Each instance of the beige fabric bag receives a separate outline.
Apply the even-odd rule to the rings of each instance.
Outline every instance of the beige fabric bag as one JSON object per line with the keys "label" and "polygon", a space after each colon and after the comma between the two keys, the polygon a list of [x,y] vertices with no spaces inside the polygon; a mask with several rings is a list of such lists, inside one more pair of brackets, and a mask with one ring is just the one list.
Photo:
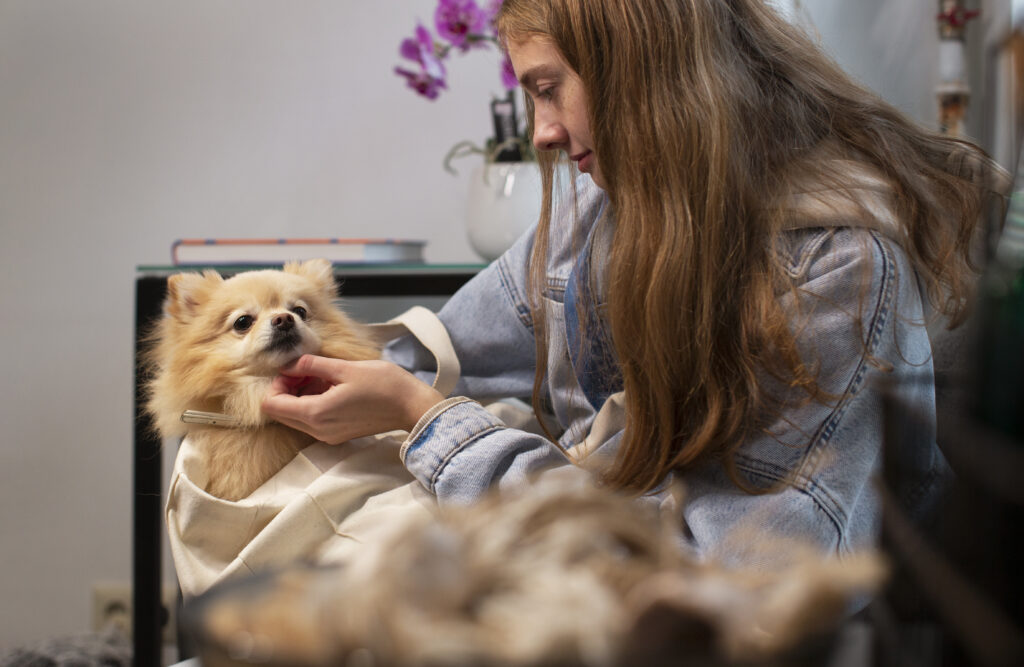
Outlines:
{"label": "beige fabric bag", "polygon": [[[352,559],[362,544],[379,543],[411,522],[431,517],[437,501],[405,470],[398,453],[407,433],[398,431],[350,441],[336,446],[317,443],[300,452],[289,464],[244,500],[226,501],[203,491],[208,480],[201,459],[186,437],[181,443],[170,482],[165,515],[172,555],[183,595],[195,596],[218,582],[260,570],[283,567],[296,562],[339,563]],[[383,342],[411,332],[436,356],[438,372],[433,386],[446,396],[453,390],[460,374],[459,363],[444,326],[431,311],[417,306],[385,324],[370,326],[371,335]]]}

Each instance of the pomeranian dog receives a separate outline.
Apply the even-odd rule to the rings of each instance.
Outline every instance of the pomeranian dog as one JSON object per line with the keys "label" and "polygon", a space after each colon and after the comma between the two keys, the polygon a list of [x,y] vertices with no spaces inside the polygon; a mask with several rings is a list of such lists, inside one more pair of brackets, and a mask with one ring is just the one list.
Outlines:
{"label": "pomeranian dog", "polygon": [[[258,270],[241,273],[227,279],[214,272],[176,274],[169,278],[164,314],[150,336],[146,358],[149,374],[146,408],[162,438],[186,436],[205,460],[209,476],[206,492],[229,501],[244,498],[286,465],[298,452],[315,440],[311,436],[270,420],[261,413],[261,403],[280,368],[306,353],[350,360],[379,359],[379,348],[360,327],[335,305],[336,289],[331,264],[325,260],[287,263],[282,270]],[[183,422],[186,410],[227,415],[230,426]]]}

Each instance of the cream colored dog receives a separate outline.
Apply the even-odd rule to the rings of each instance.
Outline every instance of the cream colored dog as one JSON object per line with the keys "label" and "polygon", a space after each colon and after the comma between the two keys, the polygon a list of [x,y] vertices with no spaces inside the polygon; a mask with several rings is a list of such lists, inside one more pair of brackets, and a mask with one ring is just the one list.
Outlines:
{"label": "cream colored dog", "polygon": [[[307,353],[351,360],[378,359],[379,349],[334,303],[336,292],[331,264],[324,259],[286,264],[282,270],[245,271],[226,280],[214,271],[170,276],[164,316],[153,332],[146,360],[150,370],[146,408],[162,437],[187,437],[204,457],[209,478],[206,492],[233,501],[247,496],[289,462],[297,452],[313,442],[312,437],[265,418],[259,406],[279,368]],[[227,415],[230,426],[183,422],[185,410]]]}

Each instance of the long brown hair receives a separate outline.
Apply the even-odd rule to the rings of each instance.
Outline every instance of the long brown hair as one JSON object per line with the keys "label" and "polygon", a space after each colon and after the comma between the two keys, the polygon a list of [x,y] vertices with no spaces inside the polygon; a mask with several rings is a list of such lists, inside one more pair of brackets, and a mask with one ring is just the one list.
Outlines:
{"label": "long brown hair", "polygon": [[[758,0],[506,0],[496,22],[505,43],[537,37],[550,40],[581,79],[588,96],[591,133],[614,216],[614,235],[607,268],[607,317],[624,383],[627,413],[623,445],[606,481],[616,487],[644,490],[655,486],[669,471],[684,469],[712,454],[728,454],[764,424],[770,401],[762,385],[766,373],[819,400],[813,371],[800,360],[794,335],[777,299],[782,273],[771,253],[773,240],[786,223],[786,213],[776,202],[816,168],[811,159],[825,147],[869,165],[891,184],[901,243],[922,278],[932,305],[956,324],[962,319],[974,276],[967,249],[986,203],[990,161],[973,145],[922,130],[876,96],[853,82],[796,28]],[[532,293],[543,284],[551,213],[554,156],[540,154],[545,186],[544,205],[531,264]],[[543,309],[535,303],[533,316],[538,325],[538,387],[546,367]]]}

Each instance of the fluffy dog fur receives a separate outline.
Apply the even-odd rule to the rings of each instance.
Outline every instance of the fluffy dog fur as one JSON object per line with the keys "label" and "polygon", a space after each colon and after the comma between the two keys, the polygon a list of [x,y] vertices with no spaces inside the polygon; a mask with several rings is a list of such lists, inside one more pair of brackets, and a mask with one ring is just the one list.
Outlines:
{"label": "fluffy dog fur", "polygon": [[[334,303],[336,288],[330,263],[323,259],[285,265],[282,271],[266,270],[246,272],[227,279],[212,271],[178,274],[170,277],[164,315],[151,336],[147,359],[150,375],[146,408],[162,438],[187,436],[206,461],[209,477],[206,492],[233,501],[247,496],[290,461],[297,452],[313,442],[313,437],[271,421],[261,413],[260,405],[273,379],[282,366],[306,353],[351,360],[378,359],[379,349]],[[186,409],[230,414],[240,420],[239,427],[227,428],[183,423],[179,418]]]}
{"label": "fluffy dog fur", "polygon": [[209,592],[184,624],[197,635],[204,664],[315,667],[353,664],[398,667],[614,667],[688,665],[825,665],[832,637],[854,597],[873,593],[885,578],[885,567],[878,553],[866,552],[839,559],[825,558],[813,547],[761,534],[745,534],[770,556],[785,554],[785,561],[766,569],[735,569],[688,558],[678,547],[678,515],[658,516],[627,498],[553,474],[520,492],[494,495],[474,505],[445,507],[436,521],[423,520],[409,525],[385,543],[369,545],[359,558],[343,567],[292,570]]}

